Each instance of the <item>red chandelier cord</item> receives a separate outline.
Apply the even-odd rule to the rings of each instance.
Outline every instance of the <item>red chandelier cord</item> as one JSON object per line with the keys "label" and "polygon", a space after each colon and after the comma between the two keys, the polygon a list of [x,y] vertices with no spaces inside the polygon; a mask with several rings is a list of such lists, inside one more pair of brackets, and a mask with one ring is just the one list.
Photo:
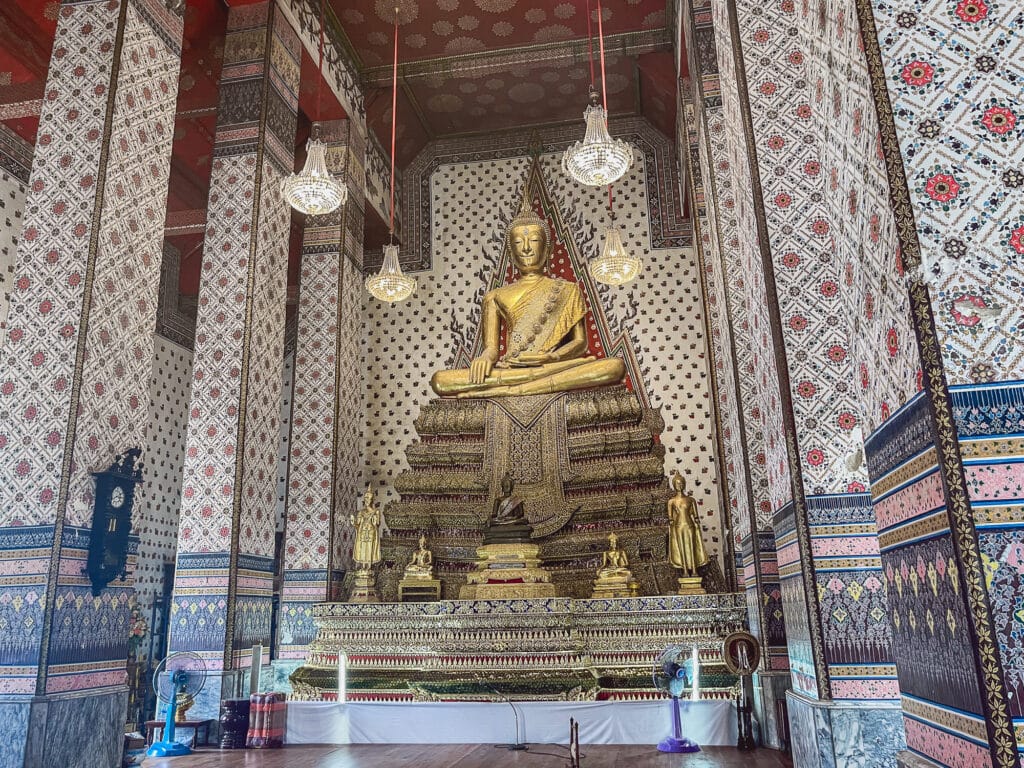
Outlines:
{"label": "red chandelier cord", "polygon": [[320,24],[319,47],[318,72],[316,112],[317,122],[321,121],[322,90],[323,74],[324,49],[325,45],[325,0],[321,0],[320,9]]}
{"label": "red chandelier cord", "polygon": [[602,86],[603,107],[606,113],[606,123],[607,121],[607,111],[608,109],[607,102],[605,64],[605,55],[603,35],[603,23],[602,19],[603,15],[602,10],[601,1],[597,0],[598,32],[600,51]]}
{"label": "red chandelier cord", "polygon": [[398,46],[399,42],[398,21],[399,8],[395,6],[394,45],[393,86],[392,109],[391,165],[390,214],[389,231],[391,236],[392,244],[394,239],[395,188],[395,163],[396,129],[397,87],[398,63]]}
{"label": "red chandelier cord", "polygon": [[591,19],[591,9],[590,0],[586,0],[586,5],[588,40],[589,61],[590,71],[590,82],[591,86],[595,86],[595,73],[593,47]]}

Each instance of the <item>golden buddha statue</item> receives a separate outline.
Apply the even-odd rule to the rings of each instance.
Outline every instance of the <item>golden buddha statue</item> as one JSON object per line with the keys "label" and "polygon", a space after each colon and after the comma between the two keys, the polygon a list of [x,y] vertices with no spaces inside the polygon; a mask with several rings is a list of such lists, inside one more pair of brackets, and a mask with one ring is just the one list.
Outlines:
{"label": "golden buddha statue", "polygon": [[603,598],[628,597],[637,595],[639,590],[638,585],[628,567],[628,558],[626,552],[618,544],[618,536],[613,532],[609,537],[609,549],[602,554],[602,560],[594,583],[593,598]]}
{"label": "golden buddha statue", "polygon": [[697,570],[709,562],[703,543],[695,498],[685,493],[685,480],[677,470],[672,477],[671,485],[676,494],[667,501],[666,509],[669,520],[669,559],[671,566],[683,570],[683,576],[679,580],[680,594],[702,594],[701,578]]}
{"label": "golden buddha statue", "polygon": [[373,490],[368,487],[364,495],[364,505],[356,516],[350,515],[349,520],[355,531],[352,555],[352,559],[356,567],[353,588],[348,602],[357,603],[375,603],[379,601],[375,585],[374,565],[382,560],[380,535],[384,520],[381,510],[375,505]]}
{"label": "golden buddha statue", "polygon": [[432,578],[433,566],[433,556],[431,551],[427,548],[425,535],[421,535],[419,539],[419,546],[418,550],[414,551],[406,568],[404,574],[404,579],[417,580],[428,580]]}
{"label": "golden buddha statue", "polygon": [[[481,328],[484,345],[482,353],[472,361],[469,369],[437,370],[431,380],[431,387],[439,396],[484,397],[543,394],[621,383],[625,375],[625,364],[618,358],[597,359],[586,354],[588,346],[585,324],[586,306],[577,284],[543,275],[553,249],[553,238],[547,223],[531,209],[529,194],[525,194],[521,210],[509,226],[507,238],[512,257],[520,275],[519,280],[488,292],[483,299]],[[506,327],[507,347],[504,357],[499,357],[499,342],[502,321]]]}

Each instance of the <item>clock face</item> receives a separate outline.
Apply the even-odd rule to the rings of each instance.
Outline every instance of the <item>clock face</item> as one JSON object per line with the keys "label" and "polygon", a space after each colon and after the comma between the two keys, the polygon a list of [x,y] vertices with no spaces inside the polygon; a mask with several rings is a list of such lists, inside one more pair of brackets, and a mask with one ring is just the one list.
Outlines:
{"label": "clock face", "polygon": [[114,508],[119,508],[125,503],[125,494],[123,489],[118,486],[113,489],[110,500],[110,505]]}

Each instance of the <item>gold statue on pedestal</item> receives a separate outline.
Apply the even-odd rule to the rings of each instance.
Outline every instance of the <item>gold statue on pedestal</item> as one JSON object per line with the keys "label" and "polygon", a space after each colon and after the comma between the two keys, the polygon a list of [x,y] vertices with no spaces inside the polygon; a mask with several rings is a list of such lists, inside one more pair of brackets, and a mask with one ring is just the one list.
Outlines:
{"label": "gold statue on pedestal", "polygon": [[602,561],[594,583],[593,598],[612,598],[636,596],[639,592],[639,587],[628,567],[628,559],[625,550],[618,546],[618,536],[612,532],[609,536],[609,549],[602,554]]}
{"label": "gold statue on pedestal", "polygon": [[409,563],[406,567],[398,588],[400,602],[408,602],[435,601],[440,599],[441,581],[433,577],[433,556],[426,544],[426,536],[421,534],[419,538],[419,548],[412,553]]}
{"label": "gold statue on pedestal", "polygon": [[668,500],[666,507],[670,525],[669,532],[669,559],[671,566],[683,570],[683,575],[679,580],[679,594],[704,594],[701,577],[697,570],[709,562],[703,543],[695,498],[685,493],[685,480],[677,470],[672,477],[671,485],[676,494]]}
{"label": "gold statue on pedestal", "polygon": [[375,505],[373,490],[368,487],[364,495],[364,505],[356,516],[350,515],[349,520],[355,531],[352,559],[356,566],[355,583],[349,602],[356,603],[375,603],[380,601],[376,592],[375,575],[372,567],[381,561],[380,533],[383,522],[382,511]]}
{"label": "gold statue on pedestal", "polygon": [[[531,209],[529,194],[525,193],[521,210],[509,226],[507,237],[513,260],[521,276],[517,281],[486,293],[482,305],[481,329],[484,345],[482,353],[472,361],[469,368],[437,371],[431,379],[431,387],[439,396],[484,397],[543,394],[620,383],[625,375],[625,364],[618,358],[597,359],[586,355],[588,346],[585,326],[586,306],[577,284],[543,275],[553,249],[553,239],[547,223]],[[507,353],[499,359],[499,343],[502,320],[507,332]]]}

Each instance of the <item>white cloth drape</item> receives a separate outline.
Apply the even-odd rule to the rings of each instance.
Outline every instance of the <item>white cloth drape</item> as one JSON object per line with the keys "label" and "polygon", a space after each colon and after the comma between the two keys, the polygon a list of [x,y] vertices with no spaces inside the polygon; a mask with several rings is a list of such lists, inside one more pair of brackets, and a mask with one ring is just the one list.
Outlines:
{"label": "white cloth drape", "polygon": [[[291,744],[444,743],[512,743],[516,741],[516,727],[512,704],[475,702],[399,703],[376,703],[288,702],[286,742]],[[671,712],[669,699],[637,702],[563,702],[531,701],[514,703],[519,722],[519,741],[526,743],[568,743],[569,717],[579,720],[580,742],[584,744],[654,744],[671,733]],[[736,713],[731,701],[681,701],[683,735],[701,745],[714,746],[734,745],[737,736]]]}

